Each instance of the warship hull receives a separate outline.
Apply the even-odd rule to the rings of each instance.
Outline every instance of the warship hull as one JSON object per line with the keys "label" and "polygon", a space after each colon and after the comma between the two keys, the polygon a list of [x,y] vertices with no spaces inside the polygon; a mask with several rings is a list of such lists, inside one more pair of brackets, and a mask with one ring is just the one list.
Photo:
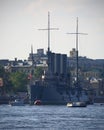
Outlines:
{"label": "warship hull", "polygon": [[30,102],[31,104],[40,105],[65,105],[69,102],[71,101],[72,102],[76,102],[80,101],[82,102],[89,103],[89,100],[88,95],[86,95],[84,91],[82,91],[79,98],[78,98],[77,94],[78,95],[76,90],[74,91],[74,95],[72,91],[69,87],[66,87],[66,85],[60,85],[56,84],[58,85],[55,84],[51,85],[53,84],[45,85],[41,85],[37,83],[38,84],[32,85],[30,87]]}
{"label": "warship hull", "polygon": [[66,105],[69,100],[70,102],[69,90],[68,90],[64,88],[62,87],[64,86],[52,86],[36,85],[31,85],[30,100],[31,104],[33,104],[37,101],[41,101],[40,102],[39,104],[46,105]]}

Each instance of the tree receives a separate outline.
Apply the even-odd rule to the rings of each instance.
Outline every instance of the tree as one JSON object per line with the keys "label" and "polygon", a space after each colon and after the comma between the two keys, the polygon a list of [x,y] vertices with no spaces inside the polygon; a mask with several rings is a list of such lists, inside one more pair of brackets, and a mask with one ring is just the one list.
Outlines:
{"label": "tree", "polygon": [[103,78],[104,78],[104,70],[102,70],[101,74],[100,72],[100,77]]}
{"label": "tree", "polygon": [[20,92],[18,91],[22,92],[27,91],[27,84],[28,80],[27,79],[27,75],[25,73],[21,72],[14,72],[10,74],[10,79],[12,83],[14,91],[16,92]]}
{"label": "tree", "polygon": [[4,78],[3,77],[5,72],[4,67],[0,65],[0,77]]}
{"label": "tree", "polygon": [[100,78],[104,79],[104,64],[103,64],[101,69],[99,69],[100,74]]}
{"label": "tree", "polygon": [[10,73],[5,71],[4,67],[2,66],[0,66],[0,78],[4,79],[3,80],[3,86],[1,88],[1,92],[2,94],[9,93],[12,89],[12,84],[9,78]]}
{"label": "tree", "polygon": [[34,75],[36,79],[42,78],[41,77],[44,71],[43,67],[37,67],[34,72]]}

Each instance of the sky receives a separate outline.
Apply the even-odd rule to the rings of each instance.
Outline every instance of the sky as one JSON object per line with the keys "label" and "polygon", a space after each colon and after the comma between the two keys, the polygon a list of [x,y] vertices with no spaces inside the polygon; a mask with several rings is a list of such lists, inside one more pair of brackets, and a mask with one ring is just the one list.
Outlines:
{"label": "sky", "polygon": [[82,56],[86,56],[87,58],[96,59],[104,59],[104,0],[0,0],[0,59],[11,59],[11,60],[15,58],[23,60],[28,58],[29,54],[31,51],[31,45],[33,45],[33,50],[35,54],[39,48],[44,48],[45,53],[46,53],[48,44],[47,35],[48,31],[41,31],[38,29],[43,29],[48,27],[48,12],[50,12],[50,24],[51,28],[59,28],[59,30],[52,30],[50,34],[50,48],[52,52],[60,53],[69,55],[69,53],[72,49],[76,47],[76,36],[74,35],[66,34],[69,33],[75,33],[76,31],[76,19],[78,16],[78,25],[79,33],[86,33],[89,35],[79,35],[78,48],[79,46],[79,55]]}

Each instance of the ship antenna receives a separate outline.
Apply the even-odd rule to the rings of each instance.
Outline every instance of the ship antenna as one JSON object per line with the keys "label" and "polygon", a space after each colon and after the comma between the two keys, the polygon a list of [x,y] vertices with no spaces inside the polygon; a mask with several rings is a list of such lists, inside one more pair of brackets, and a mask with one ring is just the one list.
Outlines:
{"label": "ship antenna", "polygon": [[33,45],[31,45],[31,55],[32,65],[33,67],[34,61],[33,50]]}
{"label": "ship antenna", "polygon": [[32,66],[31,71],[31,75],[33,78],[34,70],[34,64],[36,68],[36,65],[34,59],[33,46],[32,44],[31,46],[31,58],[32,64],[31,68]]}
{"label": "ship antenna", "polygon": [[59,30],[59,28],[51,28],[50,25],[50,12],[48,12],[48,28],[44,29],[37,29],[40,30],[47,30],[48,32],[48,50],[47,54],[48,58],[48,65],[49,73],[51,70],[51,65],[50,52],[51,54],[50,49],[50,31],[53,30]]}
{"label": "ship antenna", "polygon": [[48,53],[50,50],[50,12],[48,12]]}
{"label": "ship antenna", "polygon": [[[79,79],[78,68],[79,68],[78,61],[79,63],[78,58],[78,38],[79,34],[84,35],[89,35],[86,33],[79,33],[78,30],[78,18],[77,16],[76,23],[76,33],[66,33],[69,34],[75,34],[76,36],[76,87],[78,90],[79,86]],[[78,94],[78,96],[79,96],[79,95]]]}
{"label": "ship antenna", "polygon": [[34,66],[34,64],[36,68],[36,64],[37,63],[35,63],[33,50],[33,45],[31,45],[31,56],[32,66]]}

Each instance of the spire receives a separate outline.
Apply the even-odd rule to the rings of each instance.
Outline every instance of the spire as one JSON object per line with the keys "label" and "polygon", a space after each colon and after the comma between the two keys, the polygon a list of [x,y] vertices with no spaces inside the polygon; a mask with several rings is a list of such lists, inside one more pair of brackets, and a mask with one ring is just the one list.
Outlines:
{"label": "spire", "polygon": [[33,54],[33,45],[31,45],[31,54]]}
{"label": "spire", "polygon": [[33,51],[33,45],[31,45],[31,54],[32,66],[34,64],[34,60]]}

